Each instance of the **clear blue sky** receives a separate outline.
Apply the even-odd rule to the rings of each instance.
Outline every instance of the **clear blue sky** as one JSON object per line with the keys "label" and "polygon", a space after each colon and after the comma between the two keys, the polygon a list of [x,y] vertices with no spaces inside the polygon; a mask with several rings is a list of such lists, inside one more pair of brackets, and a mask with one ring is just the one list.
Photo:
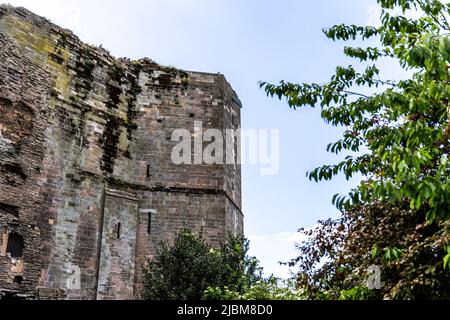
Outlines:
{"label": "clear blue sky", "polygon": [[257,84],[260,80],[276,82],[282,79],[296,82],[327,81],[336,65],[346,65],[354,62],[344,58],[342,52],[343,44],[331,42],[323,36],[321,29],[340,23],[366,24],[370,18],[376,0],[283,0],[279,1],[235,0],[134,0],[123,1],[11,0],[5,2],[26,7],[75,32],[83,41],[109,49],[116,56],[138,58],[146,56],[160,63],[185,69],[223,73],[235,89],[243,102],[242,117],[242,128],[279,128],[281,137],[280,172],[275,176],[260,176],[259,167],[246,166],[243,170],[243,202],[246,235],[253,241],[252,252],[256,254],[268,271],[285,276],[287,271],[277,267],[278,260],[290,260],[295,254],[294,243],[296,230],[300,227],[310,228],[320,219],[336,216],[337,212],[330,202],[333,194],[347,192],[357,181],[348,183],[342,177],[328,183],[315,184],[305,177],[305,172],[325,163],[334,163],[338,158],[325,151],[328,143],[337,140],[340,130],[326,126],[321,120],[317,110],[290,110],[286,103],[267,98]]}

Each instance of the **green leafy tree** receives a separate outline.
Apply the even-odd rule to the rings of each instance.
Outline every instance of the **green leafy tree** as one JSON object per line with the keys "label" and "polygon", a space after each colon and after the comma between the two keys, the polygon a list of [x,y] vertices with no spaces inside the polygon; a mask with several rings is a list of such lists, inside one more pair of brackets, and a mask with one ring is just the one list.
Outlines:
{"label": "green leafy tree", "polygon": [[[450,215],[450,163],[448,158],[450,150],[450,76],[449,72],[450,54],[450,6],[435,0],[377,0],[382,9],[380,26],[337,25],[323,31],[329,39],[349,42],[358,39],[371,45],[363,47],[346,46],[343,54],[359,61],[360,68],[352,66],[338,67],[329,82],[323,84],[282,82],[278,84],[260,83],[268,95],[286,99],[291,108],[320,107],[322,120],[332,125],[346,128],[342,138],[328,146],[328,152],[347,155],[345,160],[333,165],[325,165],[307,174],[314,181],[330,180],[341,172],[349,179],[357,174],[364,176],[363,181],[346,195],[336,195],[332,202],[343,212],[339,220],[322,222],[318,229],[309,232],[311,239],[299,246],[303,255],[291,262],[300,265],[299,284],[309,288],[311,298],[448,298],[450,255],[449,221]],[[402,67],[413,74],[406,80],[381,79],[380,74],[380,58],[397,60]],[[381,265],[383,288],[378,290],[366,290],[367,267],[372,264]],[[416,19],[408,18],[410,10],[419,10],[423,15]]]}
{"label": "green leafy tree", "polygon": [[262,279],[262,269],[259,265],[259,261],[256,257],[250,256],[248,254],[250,242],[242,236],[236,236],[229,234],[225,243],[219,250],[213,250],[216,254],[219,260],[219,271],[222,287],[227,287],[231,288],[237,292],[242,292],[246,289]]}
{"label": "green leafy tree", "polygon": [[245,288],[255,283],[261,279],[261,269],[256,258],[248,256],[249,242],[241,236],[228,235],[226,242],[218,249],[209,246],[201,236],[194,234],[190,229],[184,228],[176,234],[172,245],[162,241],[153,260],[149,260],[143,271],[143,276],[141,298],[151,300],[180,300],[205,299],[204,294],[207,288],[212,287],[222,288],[226,286],[237,292],[241,292]]}

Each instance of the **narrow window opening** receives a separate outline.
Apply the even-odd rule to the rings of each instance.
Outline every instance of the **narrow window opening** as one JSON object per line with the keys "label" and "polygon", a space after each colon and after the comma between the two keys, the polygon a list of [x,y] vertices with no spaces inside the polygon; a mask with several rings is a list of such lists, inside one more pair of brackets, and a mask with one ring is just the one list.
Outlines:
{"label": "narrow window opening", "polygon": [[120,221],[117,225],[117,239],[120,239],[121,235],[121,225]]}
{"label": "narrow window opening", "polygon": [[150,176],[150,165],[147,165],[146,177],[149,178]]}
{"label": "narrow window opening", "polygon": [[152,214],[150,213],[148,213],[148,218],[147,233],[150,234],[151,232],[151,224]]}
{"label": "narrow window opening", "polygon": [[23,238],[20,234],[14,233],[10,233],[8,239],[7,249],[7,253],[9,253],[12,258],[20,258],[22,257],[24,242],[23,243]]}

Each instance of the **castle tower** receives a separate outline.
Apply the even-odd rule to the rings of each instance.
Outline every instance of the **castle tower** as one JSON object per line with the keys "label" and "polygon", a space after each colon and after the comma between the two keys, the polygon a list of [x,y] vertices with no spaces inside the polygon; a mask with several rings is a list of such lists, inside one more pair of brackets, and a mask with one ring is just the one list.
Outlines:
{"label": "castle tower", "polygon": [[[133,299],[136,295],[142,264],[153,256],[159,241],[169,241],[180,227],[186,226],[202,232],[211,244],[217,245],[224,241],[227,231],[243,233],[243,216],[241,210],[241,167],[234,163],[190,164],[173,162],[172,152],[179,142],[172,138],[176,129],[188,131],[192,140],[203,137],[193,126],[201,124],[202,130],[218,129],[226,142],[226,129],[239,129],[241,103],[223,75],[185,71],[161,66],[147,59],[136,61],[114,58],[106,50],[83,44],[75,35],[24,9],[0,5],[0,297],[18,297],[34,299]],[[198,144],[192,142],[192,150],[198,149]]]}

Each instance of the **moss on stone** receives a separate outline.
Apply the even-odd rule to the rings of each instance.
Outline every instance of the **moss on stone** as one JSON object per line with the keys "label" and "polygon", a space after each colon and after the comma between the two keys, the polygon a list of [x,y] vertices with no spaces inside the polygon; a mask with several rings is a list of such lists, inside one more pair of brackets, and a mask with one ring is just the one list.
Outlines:
{"label": "moss on stone", "polygon": [[6,31],[6,34],[12,38],[19,46],[24,48],[28,46],[35,50],[42,57],[35,56],[35,62],[55,76],[55,89],[67,97],[70,78],[66,66],[70,58],[70,54],[67,49],[58,45],[58,40],[56,40],[52,37],[41,32],[28,22],[11,15],[8,15],[0,20],[0,28]]}

